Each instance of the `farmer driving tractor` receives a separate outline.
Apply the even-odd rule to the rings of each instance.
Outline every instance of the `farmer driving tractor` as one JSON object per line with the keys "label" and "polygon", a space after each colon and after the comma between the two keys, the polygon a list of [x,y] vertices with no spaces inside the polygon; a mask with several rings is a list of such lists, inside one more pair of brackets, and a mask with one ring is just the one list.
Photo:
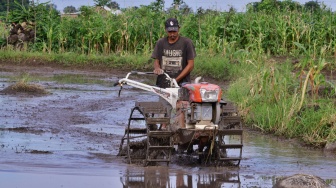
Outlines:
{"label": "farmer driving tractor", "polygon": [[[206,82],[199,82],[202,77],[197,77],[193,83],[191,83],[190,74],[194,67],[194,59],[196,56],[195,48],[192,41],[188,38],[179,35],[179,22],[174,18],[168,18],[165,23],[165,28],[167,36],[158,40],[151,57],[154,59],[154,72],[143,72],[133,71],[128,73],[125,78],[119,79],[116,85],[120,85],[119,96],[123,85],[128,85],[151,92],[159,96],[159,101],[137,101],[131,111],[125,133],[121,140],[118,156],[127,155],[128,164],[137,161],[146,165],[151,165],[158,162],[170,163],[173,149],[177,149],[179,154],[195,155],[200,163],[221,165],[229,161],[238,166],[240,162],[242,153],[242,137],[243,133],[241,119],[226,101],[222,100],[222,91],[220,86]],[[129,78],[132,75],[152,75],[157,74],[156,86],[149,85]],[[236,136],[236,139],[229,140],[229,136]],[[125,147],[125,154],[122,152]],[[174,115],[171,114],[174,109]]]}

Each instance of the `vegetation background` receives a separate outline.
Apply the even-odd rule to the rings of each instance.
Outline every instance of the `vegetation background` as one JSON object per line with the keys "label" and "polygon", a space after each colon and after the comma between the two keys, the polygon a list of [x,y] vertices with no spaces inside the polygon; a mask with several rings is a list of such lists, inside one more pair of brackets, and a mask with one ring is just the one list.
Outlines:
{"label": "vegetation background", "polygon": [[[194,11],[181,0],[176,0],[170,9],[164,10],[164,0],[153,1],[150,5],[123,9],[119,15],[103,8],[107,5],[114,10],[119,9],[119,4],[109,0],[96,0],[95,7],[81,6],[76,17],[61,15],[52,4],[44,3],[40,4],[29,1],[14,2],[7,0],[7,4],[0,3],[1,16],[0,39],[1,44],[0,59],[20,63],[27,62],[31,59],[68,66],[82,66],[147,70],[152,70],[152,64],[149,58],[156,41],[165,35],[163,22],[169,17],[175,17],[179,20],[181,27],[180,33],[194,41],[198,55],[193,74],[231,81],[230,88],[224,92],[224,97],[236,103],[247,125],[262,131],[291,138],[299,138],[309,145],[323,147],[336,141],[335,84],[333,76],[336,54],[336,14],[317,1],[311,1],[302,5],[292,0],[265,0],[248,4],[246,12],[236,12],[233,8],[226,12],[222,12],[200,8]],[[25,23],[35,30],[36,36],[34,42],[24,43],[19,49],[7,43],[11,23]],[[69,13],[78,12],[74,7],[66,7],[64,12]]]}

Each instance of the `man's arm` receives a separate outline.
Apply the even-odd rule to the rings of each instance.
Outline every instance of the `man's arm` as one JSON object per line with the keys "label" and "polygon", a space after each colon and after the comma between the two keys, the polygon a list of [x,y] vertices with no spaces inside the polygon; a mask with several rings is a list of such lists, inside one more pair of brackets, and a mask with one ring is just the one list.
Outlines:
{"label": "man's arm", "polygon": [[187,60],[188,64],[187,65],[182,71],[176,78],[176,81],[179,82],[187,75],[193,70],[194,66],[194,60]]}
{"label": "man's arm", "polygon": [[160,75],[161,73],[162,75],[164,71],[162,70],[160,64],[159,59],[155,59],[154,62],[154,72],[153,70],[154,74]]}

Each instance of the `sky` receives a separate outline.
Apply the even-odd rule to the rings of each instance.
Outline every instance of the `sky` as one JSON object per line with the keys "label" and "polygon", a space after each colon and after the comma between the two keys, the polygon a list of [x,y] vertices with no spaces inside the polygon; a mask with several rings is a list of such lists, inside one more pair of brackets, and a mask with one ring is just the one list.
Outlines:
{"label": "sky", "polygon": [[[251,2],[260,2],[260,0],[182,0],[195,11],[200,7],[204,9],[214,9],[223,11],[227,10],[232,6],[238,11],[242,12],[246,10],[246,5]],[[95,4],[93,0],[34,0],[40,3],[49,1],[57,6],[57,10],[63,12],[63,9],[68,6],[74,6],[77,10],[81,6],[85,5],[86,6],[92,6]],[[143,5],[148,5],[156,0],[111,0],[117,2],[120,6],[120,8],[124,8]],[[322,2],[329,7],[334,11],[336,11],[336,0],[318,0],[318,2]],[[173,0],[165,0],[165,8],[171,7]],[[303,4],[312,0],[292,0]]]}

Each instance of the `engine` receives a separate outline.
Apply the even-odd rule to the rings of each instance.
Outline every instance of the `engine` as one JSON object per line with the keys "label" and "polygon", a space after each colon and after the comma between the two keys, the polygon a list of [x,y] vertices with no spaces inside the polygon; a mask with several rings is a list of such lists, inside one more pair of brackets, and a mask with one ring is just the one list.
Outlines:
{"label": "engine", "polygon": [[202,82],[200,83],[190,84],[186,84],[182,86],[182,87],[179,91],[179,101],[184,101],[182,109],[184,112],[185,118],[186,128],[190,128],[203,129],[206,127],[210,128],[212,127],[216,127],[218,123],[220,115],[220,107],[219,103],[221,99],[222,91],[218,85],[210,84],[206,82]]}

